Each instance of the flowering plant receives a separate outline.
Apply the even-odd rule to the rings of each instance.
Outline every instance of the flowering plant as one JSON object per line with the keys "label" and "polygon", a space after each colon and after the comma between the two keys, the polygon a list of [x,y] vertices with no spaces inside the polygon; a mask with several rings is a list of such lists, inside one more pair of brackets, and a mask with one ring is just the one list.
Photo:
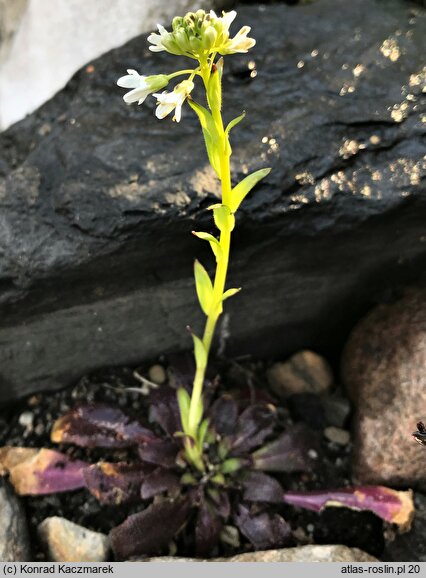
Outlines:
{"label": "flowering plant", "polygon": [[[196,260],[194,270],[196,290],[201,308],[207,319],[202,337],[193,334],[196,376],[188,379],[185,371],[175,382],[149,392],[149,425],[117,408],[98,404],[79,404],[52,424],[51,441],[56,444],[71,444],[84,449],[83,459],[73,459],[68,451],[15,447],[0,447],[0,475],[7,475],[19,495],[39,495],[85,489],[104,505],[125,506],[135,504],[138,509],[109,532],[116,560],[160,553],[173,548],[174,539],[203,557],[221,553],[221,547],[238,549],[243,536],[257,550],[294,544],[291,527],[276,509],[285,504],[320,512],[326,506],[343,506],[358,510],[368,510],[403,529],[409,528],[414,511],[411,491],[396,491],[380,486],[343,487],[336,490],[286,491],[272,474],[312,473],[318,462],[319,452],[311,431],[302,424],[280,424],[276,408],[268,401],[251,403],[217,391],[217,383],[208,383],[205,378],[208,359],[217,322],[222,313],[224,301],[237,293],[239,289],[225,289],[232,232],[235,225],[235,214],[247,194],[271,169],[264,168],[249,175],[233,187],[231,183],[230,160],[232,152],[229,140],[231,130],[245,117],[243,113],[225,126],[222,116],[222,92],[223,56],[249,50],[256,42],[248,36],[250,28],[246,25],[232,38],[228,31],[236,15],[234,11],[219,16],[199,10],[173,20],[171,33],[161,27],[148,38],[153,52],[164,51],[196,60],[196,67],[167,74],[141,76],[133,69],[117,81],[120,87],[131,89],[124,96],[125,102],[142,104],[151,93],[157,100],[156,116],[161,120],[174,111],[174,120],[180,123],[183,105],[187,102],[200,121],[209,160],[222,186],[221,201],[210,207],[220,238],[205,232],[194,232],[195,236],[209,243],[216,261],[216,270],[213,282],[203,266]],[[202,79],[207,107],[193,100],[191,96],[197,79]],[[424,425],[419,422],[415,438],[423,443],[426,433]],[[170,91],[159,92],[178,76],[186,76]],[[97,461],[97,448],[109,450],[108,460]],[[146,507],[139,509],[141,500]]]}
{"label": "flowering plant", "polygon": [[[207,232],[192,232],[195,236],[209,243],[216,261],[216,273],[213,281],[201,263],[196,260],[194,266],[195,284],[200,306],[207,318],[202,338],[193,333],[196,369],[191,396],[183,387],[177,391],[187,461],[200,471],[205,471],[206,465],[203,455],[203,443],[208,430],[208,421],[204,417],[202,391],[208,359],[217,322],[223,310],[224,301],[239,292],[240,288],[225,289],[230,250],[231,234],[235,225],[235,214],[244,198],[256,184],[270,172],[269,168],[259,170],[247,176],[232,188],[230,169],[230,159],[232,152],[229,140],[231,130],[244,118],[244,113],[234,119],[225,127],[222,116],[222,78],[225,55],[246,52],[255,45],[255,40],[249,37],[250,27],[244,25],[234,37],[230,37],[229,28],[236,16],[235,10],[218,17],[214,11],[199,10],[173,19],[171,33],[158,24],[158,33],[151,34],[148,38],[152,52],[166,51],[172,54],[186,56],[196,61],[196,67],[168,74],[141,76],[134,70],[128,70],[128,74],[118,79],[118,86],[133,89],[124,95],[125,102],[142,104],[150,93],[157,99],[156,117],[162,120],[174,110],[173,120],[180,122],[183,103],[187,102],[199,118],[210,163],[221,182],[221,202],[211,205],[215,225],[219,231],[219,239]],[[196,78],[200,78],[205,91],[207,108],[191,98]],[[170,81],[179,76],[188,76],[174,87],[173,91],[155,92],[168,85]]]}

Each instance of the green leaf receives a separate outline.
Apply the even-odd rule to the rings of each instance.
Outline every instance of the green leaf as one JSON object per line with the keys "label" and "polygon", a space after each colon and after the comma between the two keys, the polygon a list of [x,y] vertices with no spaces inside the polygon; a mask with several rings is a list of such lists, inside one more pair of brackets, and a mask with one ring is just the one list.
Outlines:
{"label": "green leaf", "polygon": [[202,340],[197,336],[193,333],[191,333],[193,338],[194,346],[194,355],[196,363],[196,368],[205,368],[207,365],[207,353]]}
{"label": "green leaf", "polygon": [[225,130],[225,134],[228,135],[233,128],[243,120],[246,115],[246,114],[245,110],[241,115],[237,117],[230,121]]}
{"label": "green leaf", "polygon": [[189,104],[198,116],[202,129],[209,161],[219,178],[221,178],[221,172],[220,153],[219,144],[221,140],[217,132],[217,129],[211,113],[205,108],[193,100],[189,98],[187,100]]}
{"label": "green leaf", "polygon": [[[198,402],[196,407],[196,411],[194,415],[194,425],[199,434],[200,429],[198,427],[202,419],[204,410],[202,397],[200,398]],[[192,433],[194,434],[197,432],[195,431]],[[195,440],[196,442],[197,444],[197,440]]]}
{"label": "green leaf", "polygon": [[212,235],[208,233],[192,231],[192,234],[201,239],[209,242],[212,250],[216,258],[216,261],[220,261],[219,260],[222,254],[222,249],[220,244],[218,240]]}
{"label": "green leaf", "polygon": [[217,227],[221,232],[226,231],[230,232],[234,229],[235,225],[235,218],[230,209],[227,205],[220,204],[216,204],[208,207],[209,210],[213,210],[214,216],[214,220]]}
{"label": "green leaf", "polygon": [[187,391],[183,388],[179,388],[177,392],[177,397],[183,430],[186,434],[188,430],[188,422],[190,403],[190,397]]}
{"label": "green leaf", "polygon": [[209,421],[206,417],[201,423],[198,430],[198,440],[197,440],[200,450],[202,449],[206,435],[208,431],[209,423]]}
{"label": "green leaf", "polygon": [[213,299],[213,286],[209,276],[205,269],[198,260],[195,260],[194,265],[194,273],[196,286],[196,290],[200,305],[204,313],[208,315],[210,311]]}
{"label": "green leaf", "polygon": [[233,473],[237,471],[242,467],[243,463],[244,462],[240,459],[236,458],[229,458],[223,462],[220,468],[221,472],[224,474],[228,474]]}
{"label": "green leaf", "polygon": [[230,209],[234,214],[246,196],[251,190],[258,182],[269,174],[271,170],[270,168],[265,168],[254,172],[246,177],[232,189],[231,194],[231,198]]}
{"label": "green leaf", "polygon": [[222,107],[222,99],[221,76],[221,72],[216,65],[211,74],[208,82],[207,91],[207,97],[209,105],[211,110],[216,110],[220,111]]}
{"label": "green leaf", "polygon": [[231,288],[224,292],[222,297],[222,301],[224,301],[229,298],[235,295],[241,291],[241,288]]}

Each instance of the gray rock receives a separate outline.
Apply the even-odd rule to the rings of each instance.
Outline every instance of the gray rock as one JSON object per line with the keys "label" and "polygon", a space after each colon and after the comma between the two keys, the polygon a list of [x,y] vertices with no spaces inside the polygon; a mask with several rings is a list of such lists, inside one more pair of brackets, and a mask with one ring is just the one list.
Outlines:
{"label": "gray rock", "polygon": [[5,480],[0,477],[0,561],[7,562],[28,561],[31,559],[30,548],[26,517],[22,506],[19,500]]}
{"label": "gray rock", "polygon": [[49,560],[53,561],[72,562],[103,562],[108,560],[109,552],[109,541],[107,536],[101,533],[91,531],[81,526],[60,517],[48,517],[39,525],[38,530],[41,540],[46,544],[48,552]]}
{"label": "gray rock", "polygon": [[322,404],[326,422],[331,426],[342,428],[345,426],[351,411],[350,403],[348,399],[337,392],[335,392],[331,395],[327,395],[322,398]]}
{"label": "gray rock", "polygon": [[[252,25],[258,43],[251,54],[226,58],[225,113],[230,120],[246,108],[248,118],[234,132],[233,182],[237,182],[246,172],[269,164],[274,170],[242,206],[235,235],[228,286],[243,286],[241,294],[227,304],[230,355],[248,353],[281,359],[305,347],[333,355],[359,315],[386,292],[420,276],[426,264],[424,157],[425,151],[422,95],[425,13],[412,16],[410,4],[401,0],[385,2],[326,0],[310,4],[239,7],[239,23]],[[208,266],[213,266],[207,247],[189,234],[192,229],[213,231],[207,208],[218,193],[218,185],[208,165],[196,119],[187,108],[179,125],[153,118],[154,99],[141,107],[125,107],[115,82],[130,67],[147,74],[179,69],[179,61],[166,53],[150,54],[143,36],[93,62],[90,74],[83,68],[54,99],[0,136],[0,398],[7,401],[31,392],[63,386],[88,371],[107,364],[131,364],[191,345],[184,326],[201,327],[202,317],[196,304],[192,275],[192,261],[196,255]]]}
{"label": "gray rock", "polygon": [[150,558],[141,561],[150,562],[231,562],[377,562],[376,558],[356,548],[350,548],[340,545],[308,545],[295,548],[289,548],[277,550],[261,551],[242,554],[229,558],[220,558],[205,560],[186,558],[164,557]]}

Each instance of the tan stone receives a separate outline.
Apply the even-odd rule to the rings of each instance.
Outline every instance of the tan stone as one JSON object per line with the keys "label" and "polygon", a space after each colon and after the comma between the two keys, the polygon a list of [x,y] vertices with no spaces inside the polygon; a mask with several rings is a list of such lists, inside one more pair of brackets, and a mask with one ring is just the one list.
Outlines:
{"label": "tan stone", "polygon": [[269,369],[267,376],[269,384],[272,389],[279,397],[284,398],[292,394],[309,393],[313,393],[320,394],[328,391],[331,387],[333,383],[333,376],[332,371],[327,361],[321,356],[311,351],[307,350],[296,353],[288,361],[276,363]]}
{"label": "tan stone", "polygon": [[148,372],[148,376],[150,380],[151,381],[156,384],[161,385],[165,383],[167,379],[167,374],[165,370],[162,365],[158,364],[154,364],[156,365],[151,366]]}
{"label": "tan stone", "polygon": [[356,408],[353,424],[354,447],[353,472],[357,481],[365,483],[381,483],[391,485],[414,485],[426,487],[426,449],[415,443],[410,434],[416,429],[416,422],[426,416],[426,290],[410,291],[400,300],[392,304],[377,307],[359,323],[352,333],[344,351],[342,370],[343,379]]}
{"label": "tan stone", "polygon": [[334,426],[330,426],[324,429],[324,435],[326,439],[332,442],[343,446],[349,444],[350,440],[350,433],[346,430]]}
{"label": "tan stone", "polygon": [[101,533],[95,532],[60,517],[48,517],[39,525],[38,530],[41,540],[47,544],[49,561],[74,562],[103,562],[108,560],[109,546],[109,541],[107,536]]}

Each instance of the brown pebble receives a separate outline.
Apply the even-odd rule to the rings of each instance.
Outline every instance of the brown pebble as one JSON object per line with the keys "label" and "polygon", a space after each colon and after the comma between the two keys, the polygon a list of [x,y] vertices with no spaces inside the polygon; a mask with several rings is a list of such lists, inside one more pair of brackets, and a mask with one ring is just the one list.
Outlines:
{"label": "brown pebble", "polygon": [[330,390],[333,383],[333,373],[327,361],[321,356],[311,351],[306,350],[293,355],[288,361],[276,363],[268,370],[267,375],[269,384],[275,394],[281,398],[285,398],[294,394],[309,393],[322,394]]}

